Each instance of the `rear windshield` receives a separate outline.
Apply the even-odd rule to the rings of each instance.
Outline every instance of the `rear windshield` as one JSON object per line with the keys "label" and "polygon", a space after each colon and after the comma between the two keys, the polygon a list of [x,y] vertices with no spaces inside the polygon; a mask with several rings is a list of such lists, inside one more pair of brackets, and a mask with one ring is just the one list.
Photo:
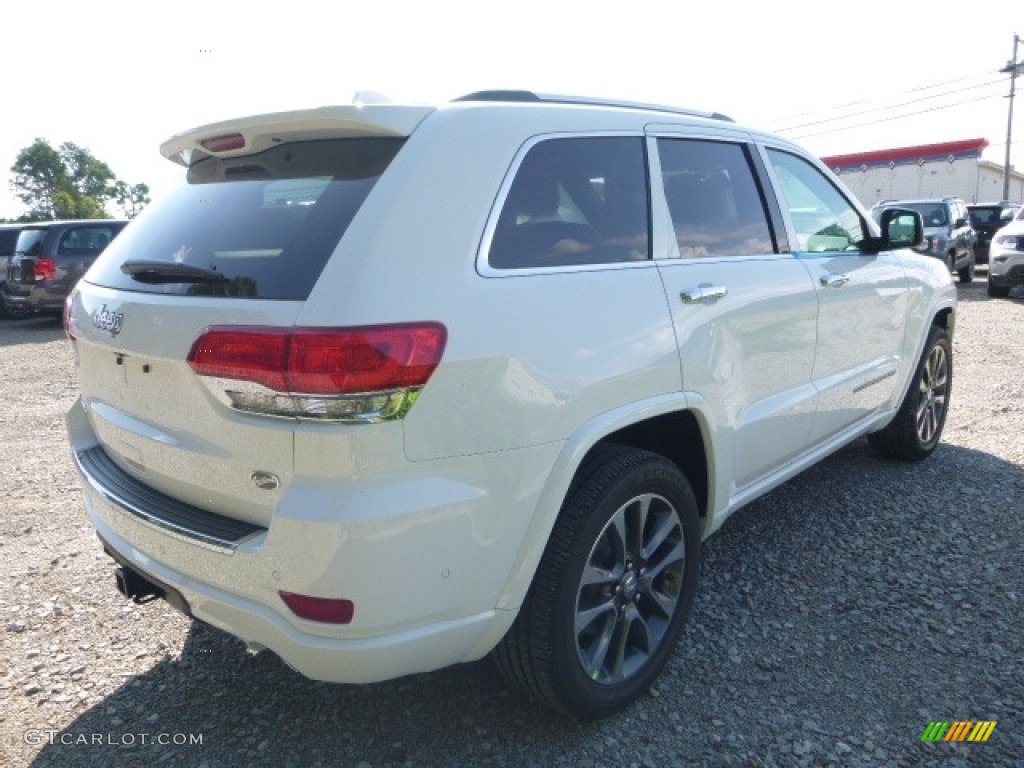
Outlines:
{"label": "rear windshield", "polygon": [[998,206],[990,207],[968,207],[970,221],[973,226],[987,226],[995,223],[999,221],[1001,210]]}
{"label": "rear windshield", "polygon": [[38,255],[41,249],[47,233],[47,229],[33,229],[32,228],[22,230],[18,237],[15,251],[30,256],[34,256]]}
{"label": "rear windshield", "polygon": [[[292,300],[306,300],[328,259],[369,192],[402,145],[404,139],[354,138],[284,144],[256,155],[230,159],[206,159],[189,168],[185,180],[165,197],[153,204],[105,250],[85,278],[92,283],[124,290],[168,294]],[[184,276],[198,272],[217,278],[199,280]]]}

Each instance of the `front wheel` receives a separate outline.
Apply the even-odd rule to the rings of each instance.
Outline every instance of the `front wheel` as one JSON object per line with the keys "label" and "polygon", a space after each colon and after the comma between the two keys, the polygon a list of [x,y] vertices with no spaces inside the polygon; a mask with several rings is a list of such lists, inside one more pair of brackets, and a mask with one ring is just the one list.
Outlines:
{"label": "front wheel", "polygon": [[958,270],[959,281],[962,283],[970,283],[974,281],[976,265],[973,254],[971,254],[968,265]]}
{"label": "front wheel", "polygon": [[886,428],[868,435],[870,444],[881,454],[889,458],[912,461],[923,459],[932,453],[938,445],[948,411],[952,382],[952,355],[949,330],[940,326],[932,326],[922,355],[909,388],[895,418]]}
{"label": "front wheel", "polygon": [[671,656],[693,602],[699,570],[700,536],[697,503],[688,481],[676,465],[655,453],[612,445],[583,465],[557,520],[525,602],[512,628],[494,652],[499,668],[513,685],[551,706],[585,721],[616,713],[648,690]]}
{"label": "front wheel", "polygon": [[987,284],[987,293],[989,297],[998,298],[1008,298],[1010,290],[1009,286],[996,286],[990,279]]}

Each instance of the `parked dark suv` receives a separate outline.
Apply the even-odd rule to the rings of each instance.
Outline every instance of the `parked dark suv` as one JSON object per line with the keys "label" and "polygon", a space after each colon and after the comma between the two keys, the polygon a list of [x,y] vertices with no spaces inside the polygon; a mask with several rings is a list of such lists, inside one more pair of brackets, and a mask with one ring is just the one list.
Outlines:
{"label": "parked dark suv", "polygon": [[14,315],[36,312],[61,315],[66,297],[72,288],[106,246],[128,224],[127,220],[82,220],[76,221],[37,222],[23,225],[6,269],[6,279],[0,289],[0,300],[6,313]]}
{"label": "parked dark suv", "polygon": [[972,227],[976,233],[976,240],[974,248],[977,263],[989,263],[989,255],[990,245],[995,232],[1010,222],[1021,208],[1021,204],[1008,201],[971,204],[967,206]]}
{"label": "parked dark suv", "polygon": [[[0,291],[6,280],[9,263],[15,248],[19,233],[24,225],[18,224],[6,225],[0,225]],[[9,316],[16,316],[16,314],[11,314],[6,312],[2,303],[0,303],[0,317]]]}
{"label": "parked dark suv", "polygon": [[875,205],[871,212],[877,222],[882,211],[891,208],[911,209],[921,214],[924,226],[924,241],[916,250],[944,261],[952,272],[956,272],[961,282],[970,282],[974,280],[975,264],[974,244],[976,236],[971,224],[966,205],[962,199],[955,197],[906,200],[886,200]]}

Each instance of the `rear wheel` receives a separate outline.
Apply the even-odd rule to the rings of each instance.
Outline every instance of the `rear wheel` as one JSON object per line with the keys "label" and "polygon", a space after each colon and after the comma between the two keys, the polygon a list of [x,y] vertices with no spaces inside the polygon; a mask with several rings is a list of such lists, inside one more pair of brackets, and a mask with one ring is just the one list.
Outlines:
{"label": "rear wheel", "polygon": [[952,381],[952,357],[949,331],[944,327],[932,326],[922,357],[916,370],[914,378],[895,418],[888,426],[878,432],[868,435],[869,441],[878,452],[889,458],[904,460],[920,460],[931,454],[939,443],[948,410]]}
{"label": "rear wheel", "polygon": [[659,455],[636,449],[610,445],[585,464],[560,513],[525,602],[512,628],[494,652],[500,669],[512,684],[551,706],[587,721],[610,716],[647,691],[670,657],[692,605],[699,569],[700,533],[696,499],[684,474],[671,462]]}

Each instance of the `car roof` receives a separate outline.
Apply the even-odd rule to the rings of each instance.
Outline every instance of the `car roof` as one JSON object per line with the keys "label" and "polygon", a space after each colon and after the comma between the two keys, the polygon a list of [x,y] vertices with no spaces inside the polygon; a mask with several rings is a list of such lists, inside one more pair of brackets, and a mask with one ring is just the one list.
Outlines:
{"label": "car roof", "polygon": [[932,198],[912,198],[880,201],[876,206],[894,206],[911,203],[913,204],[920,203],[935,203],[962,202],[962,199],[957,197],[936,197]]}
{"label": "car roof", "polygon": [[82,226],[87,225],[108,226],[111,224],[127,224],[129,220],[123,219],[78,219],[76,220],[62,220],[38,222],[29,222],[19,226],[23,229],[47,229],[64,226]]}

